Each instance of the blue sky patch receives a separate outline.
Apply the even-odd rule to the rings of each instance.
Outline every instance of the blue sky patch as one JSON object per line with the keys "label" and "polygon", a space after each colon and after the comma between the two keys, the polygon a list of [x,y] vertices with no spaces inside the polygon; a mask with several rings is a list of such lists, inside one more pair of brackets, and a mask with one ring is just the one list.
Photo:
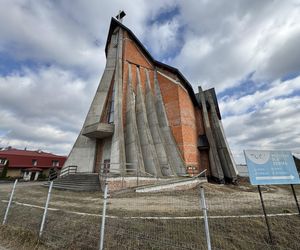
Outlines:
{"label": "blue sky patch", "polygon": [[255,71],[254,71],[250,73],[246,76],[246,77],[241,80],[233,87],[225,89],[225,90],[218,94],[218,98],[220,99],[225,98],[229,96],[235,96],[236,98],[240,98],[244,96],[251,95],[258,91],[262,91],[268,89],[268,86],[271,81],[256,81],[251,78],[255,75]]}
{"label": "blue sky patch", "polygon": [[39,64],[31,60],[19,61],[12,58],[12,57],[5,53],[0,53],[0,75],[2,76],[6,76],[11,74],[14,72],[18,72],[22,71],[23,68],[28,68],[32,69],[37,67],[38,65]]}
{"label": "blue sky patch", "polygon": [[163,23],[167,22],[171,20],[176,16],[180,14],[180,10],[178,6],[174,6],[174,8],[172,8],[165,10],[162,12],[158,13],[158,15],[154,16],[152,19],[148,20],[147,25],[151,26],[152,25],[155,23]]}
{"label": "blue sky patch", "polygon": [[286,81],[291,80],[299,76],[300,75],[300,71],[296,71],[298,72],[293,72],[286,75],[281,78],[282,83],[283,82]]}

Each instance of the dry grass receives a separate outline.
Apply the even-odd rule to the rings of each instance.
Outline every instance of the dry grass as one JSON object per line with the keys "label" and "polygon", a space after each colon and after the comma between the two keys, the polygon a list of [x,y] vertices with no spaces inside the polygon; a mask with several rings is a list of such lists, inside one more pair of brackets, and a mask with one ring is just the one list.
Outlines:
{"label": "dry grass", "polygon": [[[202,212],[199,208],[199,189],[188,191],[142,194],[132,193],[116,195],[112,193],[108,202],[107,215],[116,217],[108,217],[106,222],[105,245],[106,249],[206,249],[203,218],[165,220],[133,218],[127,217],[164,216],[201,216]],[[13,249],[94,249],[98,248],[100,225],[103,199],[101,192],[87,192],[77,193],[65,191],[53,190],[50,207],[60,209],[59,211],[49,211],[43,237],[39,240],[37,236],[43,211],[42,209],[23,206],[14,204],[9,214],[7,226],[0,226],[0,245],[8,246]],[[263,217],[249,218],[209,218],[212,243],[213,249],[299,249],[300,216],[294,215],[293,216],[271,217],[270,222],[275,245],[270,245],[268,241],[268,235]],[[210,216],[257,214],[262,214],[259,196],[256,188],[245,183],[239,186],[208,184],[204,184]],[[263,195],[265,200],[268,213],[278,213],[297,212],[289,187],[284,186],[264,187]],[[20,202],[43,206],[46,199],[47,189],[40,186],[28,186],[24,184],[17,187],[14,200]],[[8,200],[11,185],[0,184],[0,200]],[[6,203],[0,201],[0,218],[2,220]],[[69,212],[78,212],[91,213],[95,215],[82,215]],[[300,198],[300,188],[296,186],[297,192]]]}

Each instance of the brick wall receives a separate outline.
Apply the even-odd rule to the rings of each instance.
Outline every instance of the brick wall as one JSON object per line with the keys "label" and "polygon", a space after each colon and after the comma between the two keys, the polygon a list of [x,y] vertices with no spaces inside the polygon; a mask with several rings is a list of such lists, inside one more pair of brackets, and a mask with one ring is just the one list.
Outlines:
{"label": "brick wall", "polygon": [[[158,69],[168,77],[157,74],[158,79],[170,127],[176,142],[179,148],[185,163],[196,167],[197,172],[204,169],[208,169],[208,155],[206,151],[199,151],[197,147],[197,139],[199,134],[204,134],[204,130],[201,111],[194,106],[188,93],[180,84],[176,84],[174,81],[179,81],[178,77],[166,69]],[[150,74],[150,81],[153,92],[154,90],[154,68],[150,61],[142,53],[138,46],[130,39],[129,35],[125,31],[124,35],[123,48],[123,115],[124,127],[126,123],[126,96],[128,81],[128,63],[131,63],[132,73],[132,83],[134,91],[136,92],[137,79],[136,74],[136,66],[138,65],[140,69],[141,80],[143,93],[145,94],[145,86],[146,76],[144,70],[146,67]]]}

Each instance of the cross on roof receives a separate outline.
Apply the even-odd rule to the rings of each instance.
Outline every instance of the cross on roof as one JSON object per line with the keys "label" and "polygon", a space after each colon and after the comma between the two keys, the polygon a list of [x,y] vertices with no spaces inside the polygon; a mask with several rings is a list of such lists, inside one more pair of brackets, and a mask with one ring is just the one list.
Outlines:
{"label": "cross on roof", "polygon": [[116,17],[116,19],[118,19],[121,23],[123,18],[123,17],[127,15],[126,14],[123,10],[121,12],[121,9]]}

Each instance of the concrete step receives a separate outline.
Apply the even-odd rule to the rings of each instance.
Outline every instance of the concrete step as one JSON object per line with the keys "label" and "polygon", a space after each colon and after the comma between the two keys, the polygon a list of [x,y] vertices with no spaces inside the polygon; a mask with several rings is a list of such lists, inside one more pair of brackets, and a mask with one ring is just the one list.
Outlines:
{"label": "concrete step", "polygon": [[84,184],[94,183],[95,184],[99,184],[99,181],[75,181],[69,180],[67,181],[55,181],[55,183],[59,183],[70,184],[74,184],[75,182],[79,184],[79,183]]}
{"label": "concrete step", "polygon": [[54,185],[53,188],[62,190],[77,191],[100,191],[100,187],[76,187],[72,186],[68,187],[61,185]]}
{"label": "concrete step", "polygon": [[[96,191],[100,190],[100,184],[98,174],[92,174],[88,173],[84,174],[85,173],[81,173],[79,174],[72,174],[55,179],[53,183],[53,188],[64,190],[79,191]],[[44,184],[44,186],[49,186],[50,182]]]}

